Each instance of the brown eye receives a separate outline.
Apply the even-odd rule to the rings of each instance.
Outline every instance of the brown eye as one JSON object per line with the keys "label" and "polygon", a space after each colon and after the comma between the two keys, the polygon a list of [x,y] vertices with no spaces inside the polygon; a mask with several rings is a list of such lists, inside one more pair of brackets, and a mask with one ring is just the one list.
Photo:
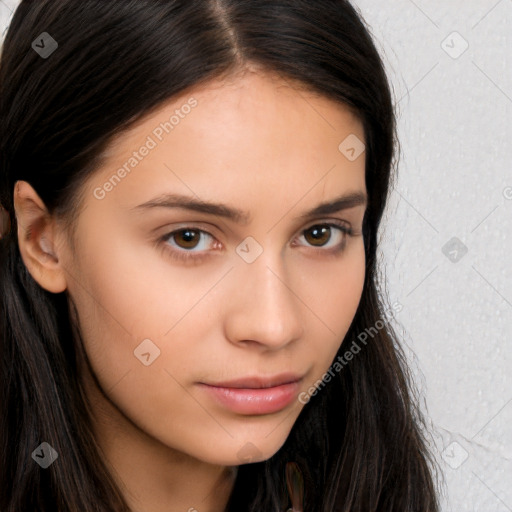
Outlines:
{"label": "brown eye", "polygon": [[324,223],[314,225],[304,230],[299,238],[303,240],[302,243],[312,248],[320,249],[326,253],[331,250],[334,251],[341,251],[345,246],[348,236],[353,236],[353,231],[351,227],[335,223]]}
{"label": "brown eye", "polygon": [[186,229],[185,230],[177,231],[172,236],[175,241],[177,246],[186,249],[191,249],[196,247],[200,240],[200,230]]}
{"label": "brown eye", "polygon": [[216,249],[216,238],[208,232],[198,228],[190,227],[186,227],[168,233],[159,239],[162,244],[165,251],[172,259],[184,264],[198,264],[212,255],[212,251]]}
{"label": "brown eye", "polygon": [[304,231],[304,237],[308,243],[314,246],[322,246],[326,244],[330,240],[331,236],[331,227],[326,225],[321,226],[313,226],[307,230]]}

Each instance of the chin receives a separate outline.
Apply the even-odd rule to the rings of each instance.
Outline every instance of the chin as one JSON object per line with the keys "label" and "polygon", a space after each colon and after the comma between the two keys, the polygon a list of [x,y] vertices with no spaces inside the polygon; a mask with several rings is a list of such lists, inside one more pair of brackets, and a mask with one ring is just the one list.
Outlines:
{"label": "chin", "polygon": [[226,444],[219,445],[218,438],[210,441],[201,455],[198,454],[198,458],[206,462],[217,465],[230,466],[236,466],[264,461],[269,459],[276,454],[286,441],[286,437],[265,437],[269,433],[258,436],[254,436],[250,439],[238,440],[226,436]]}

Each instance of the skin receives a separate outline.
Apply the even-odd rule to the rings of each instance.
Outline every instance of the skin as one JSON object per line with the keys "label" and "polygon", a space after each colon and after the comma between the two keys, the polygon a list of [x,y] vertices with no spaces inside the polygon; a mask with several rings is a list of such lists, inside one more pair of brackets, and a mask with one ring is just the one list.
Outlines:
{"label": "skin", "polygon": [[[238,414],[220,405],[197,384],[257,375],[268,376],[290,371],[303,375],[299,392],[306,391],[328,370],[355,314],[362,293],[365,271],[364,241],[361,233],[365,204],[304,220],[299,216],[319,204],[350,192],[365,192],[364,155],[350,162],[337,148],[350,133],[364,141],[363,125],[346,107],[303,90],[267,73],[249,71],[234,78],[214,81],[176,97],[111,143],[105,164],[86,182],[74,240],[70,240],[62,222],[48,213],[44,204],[28,182],[17,182],[14,192],[20,250],[27,269],[41,286],[52,293],[67,292],[76,304],[86,353],[100,388],[86,370],[84,377],[97,437],[107,462],[134,512],[217,511],[225,507],[243,453],[256,461],[268,459],[282,446],[304,405],[297,399],[278,413],[259,415]],[[182,194],[243,209],[251,216],[245,225],[218,216],[181,209],[157,208],[139,212],[133,208],[165,192]],[[198,105],[135,167],[100,200],[94,195],[146,140],[153,130],[193,96]],[[159,242],[164,235],[185,227],[207,231],[187,250],[208,255],[195,264],[171,258],[171,250],[186,252],[186,241],[178,235]],[[235,250],[250,235],[264,250],[253,263],[247,263]],[[133,353],[144,339],[151,339],[161,354],[147,367]],[[308,228],[330,222],[352,227],[353,237],[333,228],[316,243]],[[339,253],[333,252],[345,237],[345,246]]]}

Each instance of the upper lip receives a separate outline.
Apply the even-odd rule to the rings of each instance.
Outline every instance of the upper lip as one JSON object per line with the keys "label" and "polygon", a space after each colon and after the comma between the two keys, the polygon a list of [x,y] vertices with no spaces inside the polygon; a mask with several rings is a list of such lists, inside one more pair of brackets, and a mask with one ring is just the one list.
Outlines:
{"label": "upper lip", "polygon": [[254,389],[269,388],[291,383],[296,382],[302,379],[301,375],[286,373],[275,375],[276,376],[252,376],[244,377],[228,381],[209,383],[207,385],[226,388],[237,388],[244,389],[242,388]]}

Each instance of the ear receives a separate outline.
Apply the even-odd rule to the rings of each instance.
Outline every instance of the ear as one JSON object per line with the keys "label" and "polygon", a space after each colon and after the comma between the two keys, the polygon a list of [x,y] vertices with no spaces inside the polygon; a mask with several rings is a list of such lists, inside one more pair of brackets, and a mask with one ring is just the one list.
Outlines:
{"label": "ear", "polygon": [[64,269],[59,259],[59,250],[57,237],[58,233],[55,220],[48,212],[43,202],[29,183],[24,181],[17,181],[14,188],[14,205],[18,227],[17,231],[19,248],[24,263],[33,278],[43,288],[52,293],[61,293],[67,288]]}

